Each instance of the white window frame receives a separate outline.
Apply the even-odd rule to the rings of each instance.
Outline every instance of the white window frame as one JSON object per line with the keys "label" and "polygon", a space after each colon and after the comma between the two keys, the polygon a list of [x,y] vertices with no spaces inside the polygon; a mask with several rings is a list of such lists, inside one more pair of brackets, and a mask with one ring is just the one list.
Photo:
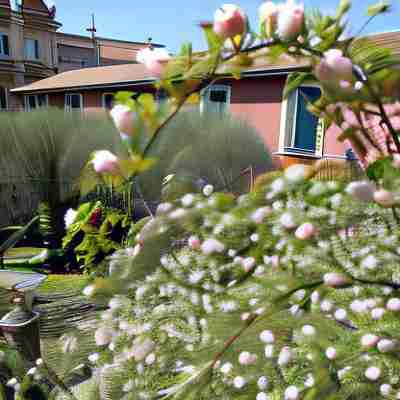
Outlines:
{"label": "white window frame", "polygon": [[[43,94],[28,94],[24,96],[25,110],[29,112],[30,111],[36,110],[42,107],[48,107],[49,103],[48,94],[44,94],[45,101],[45,105],[44,106],[40,106],[39,103],[39,96],[43,96]],[[28,98],[30,97],[34,97],[35,99],[35,107],[33,108],[30,107],[30,104]]]}
{"label": "white window frame", "polygon": [[105,99],[107,95],[110,95],[115,96],[115,93],[107,92],[106,92],[102,94],[102,108],[106,110],[108,110],[106,106],[106,102]]}
{"label": "white window frame", "polygon": [[[40,43],[38,39],[33,37],[25,37],[24,40],[24,58],[29,61],[39,61],[40,59]],[[33,42],[34,44],[34,57],[29,57],[27,53],[27,45],[28,41]],[[36,44],[34,43],[38,43],[37,47],[38,51],[38,55],[37,53],[36,55]]]}
{"label": "white window frame", "polygon": [[77,93],[73,92],[71,93],[66,93],[64,98],[65,106],[65,111],[71,111],[78,110],[78,108],[72,108],[71,106],[67,105],[67,97],[69,96],[73,96],[75,95],[80,97],[80,106],[79,110],[82,111],[83,109],[83,96],[81,93]]}
{"label": "white window frame", "polygon": [[[8,33],[0,31],[0,57],[2,58],[6,57],[10,57],[11,52],[10,45],[10,37]],[[6,36],[8,41],[8,54],[5,54],[5,50],[3,44],[3,37]]]}
{"label": "white window frame", "polygon": [[210,98],[210,94],[213,90],[224,91],[225,91],[227,95],[226,106],[226,112],[228,112],[230,107],[231,101],[231,93],[232,89],[230,85],[220,84],[215,84],[205,89],[201,92],[200,111],[203,114],[205,111]]}
{"label": "white window frame", "polygon": [[[315,152],[302,152],[301,149],[296,150],[294,146],[296,135],[296,129],[297,113],[299,90],[297,90],[289,96],[296,96],[294,100],[295,102],[295,106],[292,124],[292,128],[290,132],[288,130],[288,122],[289,124],[288,115],[290,98],[286,99],[282,102],[281,117],[279,143],[279,150],[278,154],[283,154],[295,156],[300,156],[318,158],[322,158],[323,154],[324,142],[326,130],[324,120],[320,118],[318,123],[316,135]],[[316,85],[301,85],[300,88],[306,87],[321,88]],[[288,139],[288,134],[292,135]],[[290,145],[287,144],[289,140]]]}

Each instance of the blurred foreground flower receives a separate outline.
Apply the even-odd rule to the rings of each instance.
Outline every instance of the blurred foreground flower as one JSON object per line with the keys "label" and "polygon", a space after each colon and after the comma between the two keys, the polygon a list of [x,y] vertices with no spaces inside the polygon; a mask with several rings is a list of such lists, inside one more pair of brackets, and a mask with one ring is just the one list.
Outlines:
{"label": "blurred foreground flower", "polygon": [[144,64],[146,68],[154,77],[159,78],[161,77],[164,70],[165,65],[171,58],[167,50],[158,48],[153,48],[149,47],[139,51],[136,58],[138,62]]}
{"label": "blurred foreground flower", "polygon": [[98,173],[104,173],[117,174],[119,171],[119,160],[114,154],[107,150],[101,150],[95,152],[92,160],[94,170]]}
{"label": "blurred foreground flower", "polygon": [[215,33],[223,39],[232,38],[238,35],[241,35],[245,33],[247,29],[247,17],[243,11],[237,6],[232,4],[225,4],[216,11],[214,20],[214,24],[213,28]]}

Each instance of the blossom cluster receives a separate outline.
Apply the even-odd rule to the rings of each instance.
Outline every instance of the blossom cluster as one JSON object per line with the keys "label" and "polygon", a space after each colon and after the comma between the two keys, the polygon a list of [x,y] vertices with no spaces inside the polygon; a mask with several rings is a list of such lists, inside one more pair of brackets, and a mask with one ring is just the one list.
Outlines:
{"label": "blossom cluster", "polygon": [[[90,356],[90,360],[100,371],[110,364],[127,373],[120,387],[120,396],[138,393],[147,398],[177,395],[181,399],[191,390],[198,390],[197,398],[232,399],[247,395],[260,400],[301,399],[312,393],[320,397],[328,387],[339,396],[352,392],[353,399],[361,399],[363,391],[368,389],[371,395],[391,398],[400,393],[399,366],[395,359],[399,341],[400,279],[398,267],[400,259],[400,239],[391,213],[374,200],[374,187],[366,188],[365,182],[345,183],[308,180],[309,168],[295,165],[261,189],[235,199],[231,194],[215,193],[208,189],[202,194],[187,194],[175,203],[161,203],[156,216],[138,232],[134,248],[122,250],[113,257],[111,278],[118,289],[102,316],[95,334],[98,352]],[[99,290],[94,284],[85,292],[92,297]]]}

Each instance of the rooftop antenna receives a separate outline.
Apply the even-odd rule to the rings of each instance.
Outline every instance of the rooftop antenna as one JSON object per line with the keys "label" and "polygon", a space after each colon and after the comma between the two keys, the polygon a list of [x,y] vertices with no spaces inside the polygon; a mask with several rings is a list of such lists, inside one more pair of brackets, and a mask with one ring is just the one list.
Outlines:
{"label": "rooftop antenna", "polygon": [[95,41],[96,35],[97,30],[95,24],[95,16],[96,15],[92,14],[92,23],[91,27],[86,29],[87,31],[91,33],[92,40]]}
{"label": "rooftop antenna", "polygon": [[97,31],[95,23],[95,15],[93,12],[92,17],[92,22],[91,27],[86,29],[87,31],[91,33],[91,36],[93,43],[95,51],[96,62],[96,66],[99,66],[100,64],[100,51],[96,38],[96,33]]}

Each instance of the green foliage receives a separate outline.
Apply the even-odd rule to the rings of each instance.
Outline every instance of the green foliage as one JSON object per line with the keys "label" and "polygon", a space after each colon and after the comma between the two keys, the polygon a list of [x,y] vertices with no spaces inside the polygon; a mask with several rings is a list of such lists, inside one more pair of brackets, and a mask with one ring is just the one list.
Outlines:
{"label": "green foliage", "polygon": [[240,176],[243,171],[252,166],[255,174],[273,169],[271,157],[261,140],[257,132],[244,121],[238,120],[228,115],[224,116],[211,114],[203,115],[196,111],[183,111],[167,125],[155,143],[148,155],[158,161],[151,170],[141,175],[139,182],[145,198],[149,200],[156,200],[160,198],[162,185],[165,176],[175,173],[175,179],[196,190],[196,183],[200,178],[213,185],[219,190],[242,192],[248,190],[250,180],[249,175]]}
{"label": "green foliage", "polygon": [[20,229],[15,232],[2,243],[0,245],[0,262],[1,266],[3,266],[3,262],[4,254],[9,250],[13,248],[27,233],[38,220],[38,217],[34,217],[30,222]]}
{"label": "green foliage", "polygon": [[391,8],[391,4],[390,1],[384,0],[380,0],[379,2],[373,5],[369,6],[367,11],[367,15],[371,17],[374,17],[380,14],[389,12]]}
{"label": "green foliage", "polygon": [[121,248],[122,243],[130,227],[130,220],[126,214],[119,210],[104,208],[100,202],[82,204],[77,211],[77,216],[71,225],[67,228],[67,232],[63,239],[63,248],[67,253],[72,251],[75,255],[76,261],[87,272],[95,271],[96,266],[102,262],[106,256]]}
{"label": "green foliage", "polygon": [[[214,193],[208,199],[200,194],[186,195],[180,200],[160,208],[155,219],[148,220],[136,237],[138,251],[133,255],[126,251],[112,259],[118,265],[111,277],[111,287],[115,292],[114,304],[104,315],[98,329],[110,329],[115,332],[115,350],[111,353],[106,346],[100,346],[102,360],[109,360],[128,372],[127,382],[132,381],[128,399],[138,399],[138,393],[169,399],[249,399],[264,391],[272,399],[283,399],[289,387],[295,386],[302,400],[379,398],[380,384],[391,382],[393,394],[400,389],[397,377],[400,372],[396,352],[382,352],[375,348],[363,348],[360,342],[362,336],[369,333],[396,341],[400,327],[396,312],[386,309],[383,317],[377,319],[375,310],[398,296],[399,289],[396,283],[398,272],[398,224],[385,209],[373,203],[363,203],[352,196],[344,183],[330,181],[322,182],[305,179],[312,172],[303,167],[297,166],[257,187],[257,191],[235,199],[227,193]],[[345,285],[333,286],[326,281],[327,273],[337,273],[349,279]],[[314,228],[312,235],[302,239],[296,231],[305,223],[311,223]],[[369,367],[380,367],[380,377],[375,383],[364,374]],[[256,357],[248,364],[237,361],[245,351]],[[126,346],[134,340],[131,357],[121,357]],[[258,381],[264,376],[269,384],[260,389]],[[204,245],[210,239],[219,243],[213,248]],[[329,347],[337,352],[333,358],[327,356]],[[359,304],[365,305],[365,310],[358,311]]]}
{"label": "green foliage", "polygon": [[96,149],[107,149],[118,153],[123,151],[118,135],[112,123],[106,117],[89,115],[78,113],[67,113],[63,110],[55,109],[45,109],[27,113],[0,113],[0,148],[8,150],[1,155],[0,168],[2,179],[2,188],[0,202],[3,211],[0,220],[1,225],[17,221],[24,222],[35,214],[40,202],[46,202],[51,210],[57,233],[62,232],[62,217],[65,211],[64,206],[76,201],[79,196],[79,192],[77,184],[81,171],[90,155]]}

